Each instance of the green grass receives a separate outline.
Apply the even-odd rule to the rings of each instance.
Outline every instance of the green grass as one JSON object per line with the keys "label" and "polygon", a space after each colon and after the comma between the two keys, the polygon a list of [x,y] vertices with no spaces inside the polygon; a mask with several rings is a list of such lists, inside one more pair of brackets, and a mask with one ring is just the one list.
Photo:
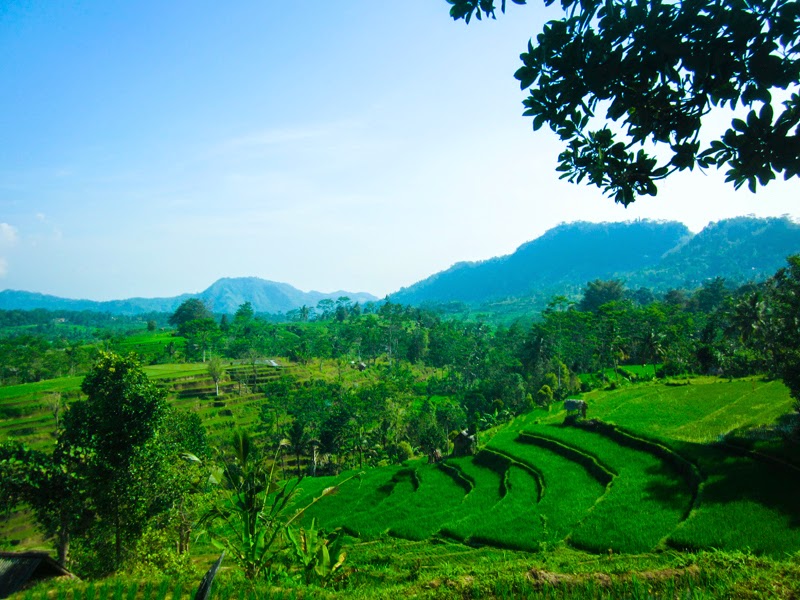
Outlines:
{"label": "green grass", "polygon": [[513,464],[507,470],[505,482],[507,493],[489,512],[482,515],[474,514],[470,525],[474,528],[468,538],[468,542],[486,544],[502,548],[534,551],[540,548],[544,524],[537,509],[537,481],[530,471]]}
{"label": "green grass", "polygon": [[33,398],[37,398],[45,394],[56,392],[66,392],[75,390],[79,390],[83,377],[65,377],[37,382],[0,387],[0,402],[4,403],[14,401],[29,400]]}
{"label": "green grass", "polygon": [[699,505],[688,520],[681,525],[669,538],[669,543],[679,548],[704,549],[744,550],[777,556],[798,552],[800,548],[800,514],[796,500],[800,495],[800,473],[796,468],[746,455],[731,455],[730,448],[687,444],[684,450],[697,456],[700,467],[707,478],[701,489]]}
{"label": "green grass", "polygon": [[[517,532],[517,536],[526,535],[531,540],[528,544],[537,547],[542,545],[558,543],[566,537],[599,499],[606,493],[606,487],[589,473],[584,466],[549,449],[517,442],[517,432],[500,433],[493,438],[491,447],[502,451],[525,463],[536,465],[542,474],[544,486],[540,502],[536,505],[537,518],[528,532]],[[510,492],[512,496],[520,492],[512,486]],[[497,545],[503,545],[503,539],[496,539]],[[486,527],[486,532],[491,532],[491,527]]]}
{"label": "green grass", "polygon": [[608,551],[638,553],[654,549],[682,520],[692,502],[692,492],[679,474],[668,464],[649,453],[626,447],[602,435],[569,427],[540,426],[529,430],[533,433],[558,440],[574,448],[584,450],[598,457],[616,473],[607,492],[586,515],[570,537],[571,544],[597,552]]}
{"label": "green grass", "polygon": [[583,396],[589,404],[588,417],[615,423],[659,438],[695,442],[712,442],[730,431],[774,422],[792,410],[792,401],[786,387],[779,381],[764,382],[755,379],[727,381],[714,378],[695,378],[689,385],[669,386],[655,383],[629,387],[608,392],[594,391]]}
{"label": "green grass", "polygon": [[[368,470],[358,477],[340,485],[336,493],[329,495],[306,511],[303,522],[307,524],[313,518],[317,518],[321,527],[330,530],[340,527],[351,529],[351,521],[362,513],[371,511],[391,494],[396,484],[405,478],[397,474],[405,467],[394,466],[380,469]],[[336,486],[354,473],[349,472],[336,477],[305,478],[301,481],[298,494],[294,502],[294,506],[297,510],[308,505],[327,488]]]}
{"label": "green grass", "polygon": [[373,516],[377,519],[385,519],[390,524],[388,530],[391,535],[413,540],[422,540],[430,537],[439,532],[443,524],[455,514],[461,511],[462,504],[466,496],[466,490],[448,473],[435,465],[422,465],[416,471],[420,486],[405,502],[388,511],[381,511]]}
{"label": "green grass", "polygon": [[464,498],[461,509],[456,515],[442,525],[441,530],[443,534],[463,542],[475,535],[477,525],[490,514],[493,514],[496,506],[502,499],[506,492],[505,485],[506,472],[508,468],[508,462],[504,461],[500,467],[495,469],[488,464],[482,465],[472,457],[451,458],[446,463],[459,470],[463,476],[472,482],[472,488]]}
{"label": "green grass", "polygon": [[628,365],[620,366],[619,369],[621,373],[628,372],[640,378],[652,378],[657,370],[662,366],[659,364],[648,364],[646,365]]}
{"label": "green grass", "polygon": [[171,364],[148,365],[143,367],[144,372],[151,378],[156,379],[178,378],[200,376],[207,376],[208,372],[206,364],[200,363],[169,363]]}

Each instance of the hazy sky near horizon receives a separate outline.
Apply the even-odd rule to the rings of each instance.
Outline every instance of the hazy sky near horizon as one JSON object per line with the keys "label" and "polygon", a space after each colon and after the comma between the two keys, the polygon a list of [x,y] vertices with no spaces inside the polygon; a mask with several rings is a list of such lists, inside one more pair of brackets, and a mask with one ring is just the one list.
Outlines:
{"label": "hazy sky near horizon", "polygon": [[660,184],[657,198],[642,198],[626,210],[592,188],[561,182],[555,170],[560,144],[550,131],[531,132],[531,120],[521,117],[523,94],[513,76],[528,41],[554,13],[538,5],[511,8],[496,21],[452,22],[445,0],[409,0],[400,4],[373,0],[288,2],[244,0],[233,3],[187,1],[118,3],[98,0],[51,2],[5,0],[0,6],[0,141],[0,289],[18,289],[76,298],[105,299],[166,296],[203,290],[220,277],[255,276],[288,283],[300,289],[366,291],[382,296],[463,260],[480,260],[508,253],[563,221],[680,220],[696,232],[709,222],[738,215],[799,217],[797,181],[776,181],[755,195],[723,183],[723,173],[683,173]]}

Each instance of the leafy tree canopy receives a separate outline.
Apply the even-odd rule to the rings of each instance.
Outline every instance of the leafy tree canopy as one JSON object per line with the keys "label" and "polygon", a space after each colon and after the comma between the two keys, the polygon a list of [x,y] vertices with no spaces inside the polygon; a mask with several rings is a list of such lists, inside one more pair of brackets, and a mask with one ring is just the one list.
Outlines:
{"label": "leafy tree canopy", "polygon": [[169,324],[175,326],[179,329],[186,324],[192,321],[214,318],[204,302],[196,298],[190,298],[179,305],[178,307],[169,319]]}
{"label": "leafy tree canopy", "polygon": [[[678,1],[656,0],[560,0],[565,16],[549,22],[521,56],[523,65],[515,74],[523,89],[530,88],[523,115],[532,117],[534,131],[546,124],[567,144],[559,156],[561,177],[577,183],[587,180],[627,207],[638,195],[657,195],[656,182],[677,171],[702,167],[727,167],[727,179],[737,189],[746,183],[753,192],[782,173],[785,180],[800,175],[800,62],[800,4],[793,0],[684,0]],[[707,143],[701,132],[702,119],[714,109],[747,111],[746,118],[734,118],[722,136]],[[456,20],[496,16],[495,0],[449,0],[451,16]],[[645,144],[655,147],[670,148],[666,153],[645,148]],[[506,0],[500,0],[500,10],[505,12]],[[516,4],[526,4],[528,0],[511,0]],[[543,0],[549,7],[555,0]]]}
{"label": "leafy tree canopy", "polygon": [[[168,462],[169,449],[156,443],[169,410],[165,398],[165,391],[152,383],[134,358],[121,356],[111,352],[101,352],[91,371],[85,377],[81,387],[87,398],[72,403],[64,418],[64,428],[59,437],[57,451],[69,454],[83,452],[87,459],[76,465],[97,517],[96,522],[101,528],[110,527],[114,537],[115,557],[108,567],[115,569],[121,565],[123,549],[140,534],[157,498],[163,490],[155,490]],[[103,535],[94,535],[94,542],[99,543]]]}
{"label": "leafy tree canopy", "polygon": [[579,305],[579,310],[596,312],[602,306],[610,302],[618,301],[623,299],[625,293],[624,284],[619,280],[610,280],[606,281],[598,279],[587,283],[585,288],[583,297]]}

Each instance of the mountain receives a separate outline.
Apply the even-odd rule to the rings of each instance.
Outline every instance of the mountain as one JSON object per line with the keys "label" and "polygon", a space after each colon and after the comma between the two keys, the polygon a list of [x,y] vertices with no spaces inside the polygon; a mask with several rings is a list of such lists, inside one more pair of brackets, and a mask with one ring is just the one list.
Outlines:
{"label": "mountain", "polygon": [[[592,223],[580,222],[559,225],[536,239],[520,246],[513,254],[477,262],[463,262],[390,295],[390,301],[411,305],[461,303],[493,313],[536,314],[554,295],[561,294],[577,298],[589,280],[621,278],[630,290],[643,286],[660,292],[675,288],[695,289],[706,280],[719,276],[734,284],[764,280],[785,264],[785,257],[800,252],[800,226],[787,218],[768,218],[740,217],[713,223],[694,236],[682,223],[641,220],[624,223]],[[27,292],[8,290],[0,291],[0,309],[90,310],[129,315],[150,312],[173,312],[181,302],[193,297],[201,298],[216,313],[233,313],[244,302],[251,302],[256,312],[283,313],[304,305],[313,307],[321,300],[346,296],[355,302],[376,301],[376,297],[366,293],[301,291],[287,284],[250,277],[221,279],[199,294],[185,294],[171,298],[135,298],[103,302],[67,299]]]}
{"label": "mountain", "polygon": [[619,278],[630,288],[644,286],[661,292],[671,288],[697,288],[706,280],[720,275],[733,285],[766,279],[785,263],[786,256],[800,252],[800,227],[788,218],[768,218],[740,217],[711,224],[695,236],[681,223],[642,220],[624,223],[592,223],[580,222],[560,225],[534,240],[520,246],[513,254],[478,262],[461,263],[390,295],[390,301],[411,304],[461,302],[494,310],[506,299],[533,298],[540,304],[557,294],[577,296],[589,280]]}
{"label": "mountain", "polygon": [[313,308],[322,299],[336,299],[343,296],[349,297],[351,301],[362,303],[376,301],[377,297],[365,292],[355,292],[339,291],[328,293],[315,291],[303,292],[286,283],[274,282],[253,277],[221,278],[197,296],[206,302],[213,312],[222,313],[233,313],[242,304],[249,301],[256,312],[284,313],[305,305]]}
{"label": "mountain", "polygon": [[172,312],[183,301],[196,295],[186,294],[171,298],[133,298],[121,300],[103,301],[95,301],[83,299],[69,299],[45,294],[13,290],[2,290],[0,294],[0,309],[7,310],[19,309],[24,310],[40,309],[55,310],[107,312],[112,314],[131,315],[152,312]]}
{"label": "mountain", "polygon": [[635,221],[626,223],[592,223],[580,222],[559,225],[538,238],[519,247],[513,254],[480,262],[461,263],[391,295],[391,301],[413,304],[455,301],[478,303],[500,298],[529,296],[551,290],[561,290],[574,286],[581,286],[590,280],[610,278],[620,273],[633,272],[656,266],[663,255],[691,237],[691,232],[680,222]]}
{"label": "mountain", "polygon": [[786,256],[800,252],[800,226],[787,218],[769,218],[739,217],[710,224],[704,229],[666,253],[656,266],[644,269],[627,277],[629,286],[640,285],[654,289],[680,288],[694,289],[710,278],[722,277],[732,284],[740,284],[752,281],[764,281],[785,264]]}
{"label": "mountain", "polygon": [[315,291],[303,292],[288,284],[269,281],[253,277],[220,279],[199,294],[185,294],[169,298],[134,298],[122,300],[102,301],[67,299],[43,294],[12,290],[0,291],[0,309],[8,310],[17,309],[28,310],[40,308],[51,310],[95,311],[129,315],[151,312],[172,312],[184,301],[190,298],[198,298],[204,300],[214,313],[233,313],[242,304],[249,301],[257,313],[282,313],[305,305],[313,307],[322,299],[336,299],[345,295],[355,302],[361,303],[378,300],[375,296],[362,292],[355,293],[343,291],[324,293]]}

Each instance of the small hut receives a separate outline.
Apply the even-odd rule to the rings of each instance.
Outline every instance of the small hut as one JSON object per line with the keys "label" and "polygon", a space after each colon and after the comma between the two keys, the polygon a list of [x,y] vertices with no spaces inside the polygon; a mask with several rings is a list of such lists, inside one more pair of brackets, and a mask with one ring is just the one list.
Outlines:
{"label": "small hut", "polygon": [[76,577],[57,563],[47,552],[37,551],[30,551],[26,552],[0,552],[0,598],[5,598],[20,590],[33,585],[42,580],[57,577],[68,577],[72,578]]}
{"label": "small hut", "polygon": [[463,456],[468,456],[475,455],[477,451],[477,441],[475,435],[470,435],[466,429],[458,433],[458,434],[453,440],[453,448],[452,455],[456,457]]}

